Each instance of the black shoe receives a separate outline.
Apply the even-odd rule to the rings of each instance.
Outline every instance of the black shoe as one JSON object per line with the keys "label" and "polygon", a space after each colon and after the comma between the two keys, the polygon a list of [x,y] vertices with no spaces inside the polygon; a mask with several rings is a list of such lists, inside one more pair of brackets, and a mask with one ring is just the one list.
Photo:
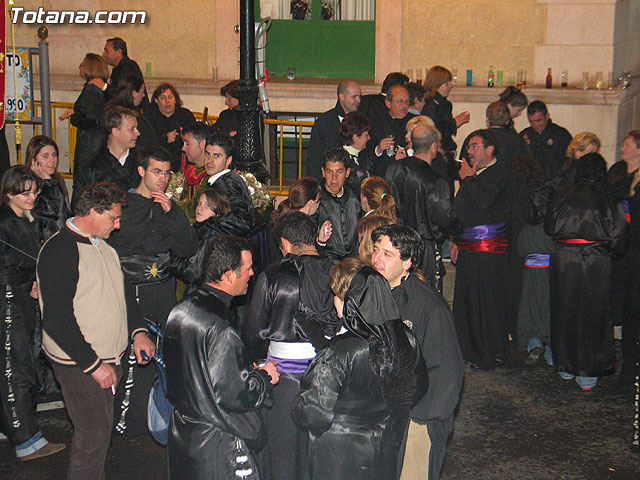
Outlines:
{"label": "black shoe", "polygon": [[545,348],[543,347],[534,347],[529,353],[524,363],[528,366],[532,366],[536,364],[544,354],[545,352]]}

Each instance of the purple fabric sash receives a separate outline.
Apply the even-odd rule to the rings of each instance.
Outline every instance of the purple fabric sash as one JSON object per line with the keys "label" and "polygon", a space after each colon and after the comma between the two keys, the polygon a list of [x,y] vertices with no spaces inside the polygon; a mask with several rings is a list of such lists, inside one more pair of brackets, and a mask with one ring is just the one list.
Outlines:
{"label": "purple fabric sash", "polygon": [[628,199],[624,199],[619,202],[621,204],[625,218],[628,223],[630,222],[630,208],[629,201]]}
{"label": "purple fabric sash", "polygon": [[305,373],[306,369],[310,362],[311,362],[312,358],[304,359],[288,359],[276,357],[269,355],[267,357],[267,361],[275,361],[277,365],[278,372],[280,373],[301,374]]}
{"label": "purple fabric sash", "polygon": [[480,225],[464,228],[463,234],[456,240],[459,242],[470,242],[490,239],[498,237],[506,234],[506,222],[496,223],[497,224]]}
{"label": "purple fabric sash", "polygon": [[526,257],[524,265],[531,268],[544,268],[549,267],[550,259],[550,255],[546,254],[531,254]]}

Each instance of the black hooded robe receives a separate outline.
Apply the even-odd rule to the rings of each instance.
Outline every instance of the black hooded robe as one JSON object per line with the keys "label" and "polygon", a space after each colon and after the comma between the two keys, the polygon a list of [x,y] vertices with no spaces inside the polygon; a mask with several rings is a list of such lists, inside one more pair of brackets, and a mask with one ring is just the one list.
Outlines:
{"label": "black hooded robe", "polygon": [[255,370],[239,336],[230,323],[229,305],[232,297],[206,284],[190,293],[172,311],[166,325],[164,343],[164,355],[167,366],[167,396],[175,408],[171,418],[168,446],[168,477],[172,480],[226,480],[235,478],[235,472],[238,468],[237,456],[247,456],[241,469],[253,471],[244,478],[248,480],[261,479],[256,467],[255,454],[265,442],[265,426],[259,411],[263,406],[270,406],[272,401],[269,377],[263,370]]}

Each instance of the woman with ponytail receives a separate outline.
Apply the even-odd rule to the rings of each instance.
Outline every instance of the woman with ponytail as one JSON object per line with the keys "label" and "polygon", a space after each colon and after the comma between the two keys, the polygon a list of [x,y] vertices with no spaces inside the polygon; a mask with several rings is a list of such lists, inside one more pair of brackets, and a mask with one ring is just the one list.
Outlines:
{"label": "woman with ponytail", "polygon": [[391,189],[386,181],[380,177],[369,177],[362,181],[360,194],[361,206],[365,217],[371,214],[381,215],[389,217],[393,224],[397,222],[396,202],[391,194]]}

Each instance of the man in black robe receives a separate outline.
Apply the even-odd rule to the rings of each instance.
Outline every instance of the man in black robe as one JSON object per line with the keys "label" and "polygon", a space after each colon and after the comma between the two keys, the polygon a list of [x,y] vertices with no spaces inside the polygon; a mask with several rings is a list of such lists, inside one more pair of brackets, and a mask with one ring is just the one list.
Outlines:
{"label": "man in black robe", "polygon": [[520,134],[526,141],[533,155],[543,168],[546,182],[552,179],[561,170],[566,161],[566,151],[572,139],[571,134],[564,128],[552,122],[546,106],[543,101],[534,101],[529,104],[527,108],[528,119],[531,126],[523,130]]}
{"label": "man in black robe", "polygon": [[381,92],[377,94],[362,95],[360,106],[358,107],[358,111],[364,114],[370,119],[381,116],[387,112],[388,108],[385,103],[387,94],[390,88],[397,85],[404,86],[409,82],[409,77],[400,72],[390,72],[385,78],[381,87]]}
{"label": "man in black robe", "polygon": [[107,89],[105,93],[107,100],[112,99],[116,94],[120,80],[128,74],[132,74],[139,78],[143,78],[142,73],[137,63],[128,57],[127,52],[127,46],[125,41],[118,37],[107,39],[102,55],[108,65],[113,67]]}
{"label": "man in black robe", "polygon": [[386,172],[385,177],[389,184],[398,209],[398,216],[402,224],[412,228],[419,233],[425,245],[425,253],[419,266],[432,287],[442,293],[442,279],[445,273],[438,246],[449,235],[455,234],[459,228],[459,223],[453,214],[450,201],[450,192],[446,180],[440,177],[432,167],[432,162],[438,152],[438,131],[429,126],[418,126],[410,133],[414,152],[413,156],[404,158],[391,164]]}
{"label": "man in black robe", "polygon": [[480,368],[492,368],[504,362],[508,355],[507,326],[507,310],[505,306],[504,287],[504,274],[507,264],[507,233],[511,204],[510,178],[504,169],[497,168],[497,151],[495,139],[490,130],[478,130],[471,134],[468,148],[470,165],[465,161],[460,171],[461,183],[453,204],[454,211],[463,227],[463,233],[457,236],[451,254],[452,259],[457,265],[453,310],[459,343],[465,360]]}
{"label": "man in black robe", "polygon": [[[198,244],[197,235],[181,208],[164,193],[171,175],[170,163],[171,157],[163,147],[147,147],[142,151],[137,169],[140,180],[138,187],[128,192],[128,205],[123,209],[120,229],[111,235],[109,243],[118,253],[124,273],[130,283],[135,286],[136,297],[144,317],[154,323],[164,325],[169,314],[176,302],[174,280],[169,271],[170,256],[189,257],[196,252]],[[147,431],[146,411],[147,399],[155,374],[154,368],[135,368],[131,357],[128,372],[121,383],[115,398],[117,407],[115,412],[118,432],[133,436]],[[130,405],[121,402],[130,389]],[[126,385],[131,378],[134,382],[132,387]]]}
{"label": "man in black robe", "polygon": [[250,245],[246,240],[232,236],[221,236],[212,241],[205,255],[204,284],[187,295],[183,301],[172,310],[165,330],[164,355],[167,367],[167,397],[174,406],[168,441],[168,472],[170,480],[225,480],[238,477],[254,480],[262,478],[257,470],[255,454],[263,445],[266,439],[265,425],[260,412],[261,408],[272,404],[272,383],[277,383],[279,377],[274,362],[268,362],[261,368],[254,368],[237,331],[230,325],[230,304],[233,297],[246,294],[249,279],[253,275]]}
{"label": "man in black robe", "polygon": [[325,246],[325,252],[330,258],[340,260],[346,257],[357,253],[357,240],[356,227],[361,215],[361,209],[360,200],[349,186],[345,184],[350,172],[350,156],[343,148],[335,148],[323,153],[323,160],[322,173],[325,180],[323,191],[316,216],[317,225],[322,225],[328,219],[331,223],[333,231]]}
{"label": "man in black robe", "polygon": [[338,98],[335,107],[318,116],[313,126],[307,155],[306,170],[308,176],[312,176],[322,182],[321,170],[323,153],[330,149],[341,145],[340,128],[340,123],[347,114],[356,111],[360,105],[361,93],[361,89],[359,85],[352,80],[341,81],[337,88],[337,94]]}
{"label": "man in black robe", "polygon": [[274,389],[274,406],[265,412],[268,435],[265,464],[267,468],[262,470],[265,479],[282,480],[296,480],[300,478],[304,462],[302,455],[306,449],[307,434],[296,427],[290,413],[293,400],[299,391],[301,378],[318,350],[335,334],[339,321],[333,306],[333,295],[329,287],[329,273],[333,263],[318,255],[315,245],[317,226],[309,216],[299,211],[292,211],[279,218],[274,227],[274,234],[284,255],[283,260],[272,265],[259,275],[252,297],[247,321],[242,327],[242,338],[254,361],[263,358],[275,361],[280,375],[280,381]]}
{"label": "man in black robe", "polygon": [[77,175],[73,180],[72,209],[75,204],[83,188],[89,184],[107,181],[113,183],[125,192],[138,185],[139,177],[136,170],[137,166],[137,158],[135,147],[140,133],[137,128],[138,123],[137,118],[139,113],[121,106],[116,106],[104,112],[101,122],[106,132],[107,142],[80,167]]}
{"label": "man in black robe", "polygon": [[410,426],[407,444],[409,453],[401,452],[411,458],[424,458],[423,447],[416,456],[413,450],[418,447],[412,440],[412,431],[417,425],[426,425],[431,445],[428,459],[430,480],[438,480],[445,459],[446,447],[454,425],[454,412],[459,401],[464,372],[464,363],[457,339],[452,315],[444,298],[414,274],[421,261],[423,243],[417,231],[405,226],[391,225],[380,227],[373,232],[374,252],[371,259],[374,268],[387,279],[392,289],[392,295],[402,318],[410,327],[418,342],[428,370],[429,386],[427,393],[411,410],[412,427]]}
{"label": "man in black robe", "polygon": [[395,157],[395,153],[398,147],[406,147],[406,125],[408,121],[416,115],[408,112],[409,106],[409,93],[405,87],[397,85],[390,88],[386,96],[385,103],[388,109],[384,114],[370,118],[372,127],[370,133],[371,141],[371,145],[375,146],[374,151],[375,155],[372,173],[379,176],[384,176],[386,169],[393,161]]}

